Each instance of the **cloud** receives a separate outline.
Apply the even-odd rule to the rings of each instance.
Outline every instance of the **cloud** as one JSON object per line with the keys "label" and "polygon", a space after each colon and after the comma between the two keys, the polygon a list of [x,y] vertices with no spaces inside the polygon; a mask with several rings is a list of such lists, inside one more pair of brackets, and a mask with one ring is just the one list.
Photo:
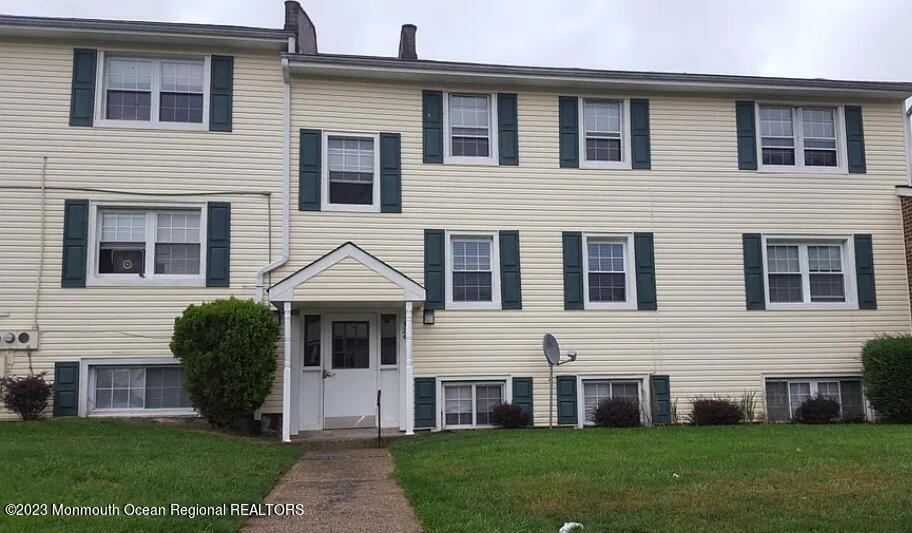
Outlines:
{"label": "cloud", "polygon": [[[610,69],[892,80],[912,80],[912,33],[906,29],[903,0],[772,0],[756,1],[690,0],[686,1],[634,0],[461,0],[457,1],[395,0],[372,2],[360,0],[305,0],[301,2],[316,24],[320,51],[370,55],[395,55],[401,23],[410,22],[418,25],[418,53],[421,58],[532,65],[569,66]],[[281,27],[284,8],[280,0],[184,0],[136,1],[94,0],[66,1],[40,0],[0,0],[0,13],[93,18],[114,18]]]}

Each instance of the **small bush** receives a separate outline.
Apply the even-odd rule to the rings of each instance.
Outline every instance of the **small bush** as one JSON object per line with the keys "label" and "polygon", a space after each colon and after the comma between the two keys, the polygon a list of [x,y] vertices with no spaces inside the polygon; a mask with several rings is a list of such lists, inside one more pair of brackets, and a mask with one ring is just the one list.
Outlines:
{"label": "small bush", "polygon": [[3,378],[0,382],[3,391],[2,402],[6,408],[16,413],[24,420],[34,420],[40,417],[41,413],[46,409],[51,392],[51,385],[44,380],[44,372],[40,374],[20,377]]}
{"label": "small bush", "polygon": [[191,305],[176,319],[170,349],[180,361],[185,372],[184,388],[189,392],[194,408],[212,424],[219,427],[227,427],[252,415],[263,402],[271,390],[276,367],[276,345],[279,333],[279,326],[271,310],[264,305],[252,301],[232,299],[214,301],[200,305]]}
{"label": "small bush", "polygon": [[717,398],[697,398],[692,403],[691,421],[693,425],[701,426],[722,425],[731,425],[738,424],[742,418],[742,409],[738,402],[730,399],[715,397]]}
{"label": "small bush", "polygon": [[741,413],[741,420],[749,423],[753,423],[756,417],[757,395],[756,391],[745,391],[742,395],[739,401],[739,406]]}
{"label": "small bush", "polygon": [[864,384],[867,397],[874,409],[889,421],[904,423],[912,423],[912,336],[908,335],[882,336],[867,341],[862,350],[862,358],[864,370]]}
{"label": "small bush", "polygon": [[527,412],[520,406],[508,403],[503,403],[493,408],[492,412],[493,424],[498,427],[509,429],[523,427],[530,425],[530,418]]}
{"label": "small bush", "polygon": [[798,423],[811,424],[824,424],[829,423],[839,417],[840,405],[837,401],[819,396],[807,399],[794,411],[794,421]]}
{"label": "small bush", "polygon": [[639,404],[633,400],[621,398],[609,398],[601,400],[593,413],[593,419],[596,425],[603,427],[637,427],[641,425],[641,420]]}

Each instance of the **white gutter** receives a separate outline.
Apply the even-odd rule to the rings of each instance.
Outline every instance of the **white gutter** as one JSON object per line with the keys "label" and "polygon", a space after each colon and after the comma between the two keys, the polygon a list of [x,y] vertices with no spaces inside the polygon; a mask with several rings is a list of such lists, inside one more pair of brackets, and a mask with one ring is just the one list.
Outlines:
{"label": "white gutter", "polygon": [[289,62],[287,58],[282,58],[283,80],[283,99],[284,113],[283,136],[283,190],[282,253],[279,258],[260,269],[256,276],[256,294],[255,299],[258,303],[263,301],[264,293],[264,276],[287,263],[290,256],[290,204],[291,200],[290,183],[290,130],[291,126],[290,111],[290,83]]}
{"label": "white gutter", "polygon": [[907,172],[909,179],[909,185],[912,186],[912,125],[910,125],[910,120],[912,120],[912,104],[906,110],[904,123],[907,164]]}

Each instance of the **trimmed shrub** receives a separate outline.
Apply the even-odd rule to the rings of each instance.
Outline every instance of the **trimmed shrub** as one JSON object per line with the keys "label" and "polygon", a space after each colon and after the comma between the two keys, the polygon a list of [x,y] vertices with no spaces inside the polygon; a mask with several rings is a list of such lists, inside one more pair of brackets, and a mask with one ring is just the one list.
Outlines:
{"label": "trimmed shrub", "polygon": [[522,427],[530,425],[530,416],[525,412],[521,406],[508,403],[503,403],[494,407],[492,411],[493,424],[498,427],[509,429]]}
{"label": "trimmed shrub", "polygon": [[593,420],[597,426],[606,427],[637,427],[641,425],[641,420],[639,403],[633,400],[622,398],[608,398],[600,401],[593,413]]}
{"label": "trimmed shrub", "polygon": [[232,298],[214,301],[200,305],[191,305],[176,319],[170,348],[175,357],[180,359],[185,375],[184,387],[188,392],[195,409],[212,424],[219,427],[228,427],[240,420],[251,416],[262,403],[271,390],[276,366],[276,346],[279,334],[279,325],[271,310],[265,305],[251,301]]}
{"label": "trimmed shrub", "polygon": [[699,426],[722,425],[734,425],[739,423],[742,419],[743,414],[742,409],[738,402],[730,399],[716,397],[714,398],[695,398],[692,403],[691,424]]}
{"label": "trimmed shrub", "polygon": [[46,408],[51,394],[51,385],[44,379],[45,373],[20,377],[3,378],[0,382],[2,389],[2,403],[8,409],[16,413],[24,420],[36,420]]}
{"label": "trimmed shrub", "polygon": [[862,358],[864,370],[864,384],[867,397],[871,405],[880,415],[893,422],[912,423],[912,336],[908,335],[882,336],[867,341],[862,350]]}
{"label": "trimmed shrub", "polygon": [[811,424],[827,424],[839,417],[840,405],[837,401],[819,396],[806,399],[794,412],[794,421],[798,423]]}

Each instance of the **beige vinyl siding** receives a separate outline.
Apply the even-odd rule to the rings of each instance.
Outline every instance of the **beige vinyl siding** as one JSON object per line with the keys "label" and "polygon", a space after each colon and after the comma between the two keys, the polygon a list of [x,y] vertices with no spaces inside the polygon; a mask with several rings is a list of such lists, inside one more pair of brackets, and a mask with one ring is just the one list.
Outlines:
{"label": "beige vinyl siding", "polygon": [[371,302],[393,302],[403,300],[404,292],[402,288],[387,279],[375,271],[353,258],[349,257],[328,268],[294,289],[294,297],[295,301],[320,302],[329,302],[349,299],[352,293],[359,294],[362,301]]}
{"label": "beige vinyl siding", "polygon": [[[255,272],[281,251],[282,153],[283,111],[281,67],[276,53],[251,53],[227,49],[197,50],[176,49],[154,50],[135,45],[115,49],[149,53],[176,51],[235,55],[233,132],[146,130],[119,128],[84,128],[68,126],[73,46],[113,49],[99,42],[59,43],[7,39],[0,43],[0,186],[5,206],[0,211],[0,330],[30,328],[40,243],[40,183],[42,157],[47,157],[46,229],[39,314],[40,348],[28,358],[25,352],[5,353],[11,373],[23,374],[31,367],[53,379],[53,362],[90,357],[171,356],[168,346],[174,319],[187,305],[230,296],[249,298],[254,296]],[[128,202],[231,202],[231,288],[121,287],[62,289],[60,283],[64,199]],[[60,189],[65,187],[106,189],[152,194],[148,196]],[[268,217],[270,201],[272,205],[271,254]]]}
{"label": "beige vinyl siding", "polygon": [[[878,333],[910,331],[910,315],[899,204],[894,187],[907,182],[901,101],[817,101],[863,105],[868,174],[771,174],[737,170],[734,102],[740,95],[711,96],[578,93],[582,96],[641,97],[650,98],[652,159],[651,171],[562,169],[558,167],[558,96],[577,92],[517,89],[520,165],[516,167],[421,164],[421,90],[449,88],[294,78],[292,90],[293,147],[300,128],[371,132],[386,131],[402,133],[403,213],[292,212],[292,259],[273,279],[277,280],[350,240],[422,284],[424,228],[466,231],[520,230],[523,310],[438,310],[434,326],[424,326],[416,314],[414,338],[415,376],[422,377],[513,375],[533,377],[536,423],[547,423],[547,367],[541,352],[541,335],[555,333],[564,349],[579,352],[578,362],[560,368],[558,373],[584,375],[667,373],[683,412],[694,394],[740,394],[747,389],[760,391],[764,372],[860,372],[859,351],[862,341]],[[745,311],[741,234],[745,232],[836,235],[873,233],[878,305],[877,311],[839,310]],[[608,232],[654,231],[658,305],[657,312],[614,310],[564,311],[563,306],[561,231]],[[292,152],[292,175],[297,175],[297,151]],[[293,205],[297,204],[297,183],[292,181]]]}

